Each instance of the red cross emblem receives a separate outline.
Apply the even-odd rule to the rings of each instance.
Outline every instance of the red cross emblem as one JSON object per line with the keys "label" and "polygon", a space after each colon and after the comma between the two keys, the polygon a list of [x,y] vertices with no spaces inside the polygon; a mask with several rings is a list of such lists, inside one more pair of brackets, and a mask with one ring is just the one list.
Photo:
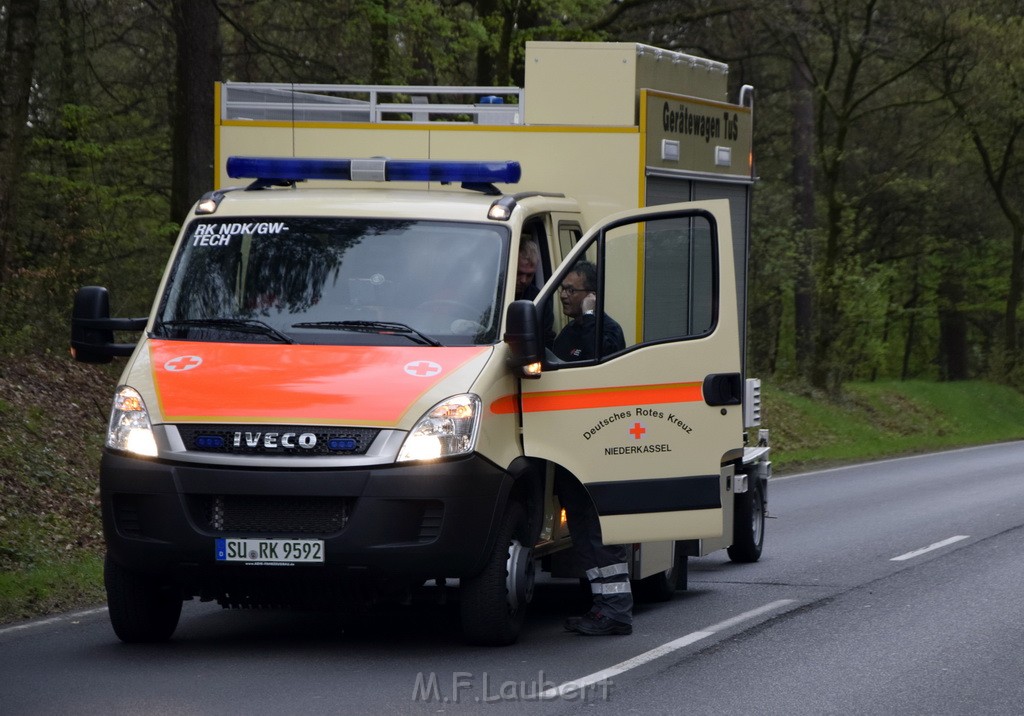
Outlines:
{"label": "red cross emblem", "polygon": [[646,433],[646,429],[640,422],[636,422],[632,428],[628,432],[633,435],[636,440],[640,440],[642,436]]}
{"label": "red cross emblem", "polygon": [[196,368],[203,362],[201,357],[193,355],[182,355],[168,360],[163,366],[165,370],[172,372],[178,372],[187,371]]}
{"label": "red cross emblem", "polygon": [[432,361],[421,360],[408,363],[404,366],[404,371],[408,374],[415,377],[431,377],[440,373],[442,369],[440,365]]}

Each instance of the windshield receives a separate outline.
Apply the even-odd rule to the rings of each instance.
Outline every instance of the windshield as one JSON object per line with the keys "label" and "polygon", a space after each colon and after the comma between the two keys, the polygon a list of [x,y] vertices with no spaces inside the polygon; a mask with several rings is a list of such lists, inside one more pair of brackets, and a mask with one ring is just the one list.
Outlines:
{"label": "windshield", "polygon": [[228,220],[197,220],[190,225],[161,302],[153,335],[162,338],[232,342],[279,342],[376,345],[466,345],[495,343],[498,333],[499,308],[508,244],[508,230],[500,225],[389,219],[247,217]]}

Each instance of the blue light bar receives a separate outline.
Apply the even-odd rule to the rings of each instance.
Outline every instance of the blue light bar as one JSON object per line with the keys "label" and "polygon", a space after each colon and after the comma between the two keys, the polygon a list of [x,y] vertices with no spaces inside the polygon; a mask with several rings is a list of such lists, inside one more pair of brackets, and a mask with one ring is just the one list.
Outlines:
{"label": "blue light bar", "polygon": [[227,174],[233,178],[253,178],[268,182],[288,182],[312,179],[354,181],[433,181],[447,183],[461,182],[472,183],[517,183],[521,177],[520,163],[513,161],[453,161],[385,159],[328,159],[231,156],[227,161]]}

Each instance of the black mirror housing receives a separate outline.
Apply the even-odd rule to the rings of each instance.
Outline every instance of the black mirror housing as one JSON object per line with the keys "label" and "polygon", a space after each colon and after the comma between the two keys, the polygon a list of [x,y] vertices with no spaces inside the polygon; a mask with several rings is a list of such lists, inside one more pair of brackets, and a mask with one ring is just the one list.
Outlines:
{"label": "black mirror housing", "polygon": [[509,305],[506,316],[506,329],[504,335],[504,341],[509,347],[510,362],[515,367],[521,367],[542,361],[544,356],[540,325],[537,309],[533,302],[528,300],[516,300]]}
{"label": "black mirror housing", "polygon": [[77,291],[74,299],[71,326],[71,351],[76,361],[87,363],[108,363],[116,356],[129,356],[133,351],[136,344],[122,344],[114,343],[114,330],[139,331],[145,328],[147,318],[114,319],[110,318],[109,295],[106,288],[98,286],[84,286]]}

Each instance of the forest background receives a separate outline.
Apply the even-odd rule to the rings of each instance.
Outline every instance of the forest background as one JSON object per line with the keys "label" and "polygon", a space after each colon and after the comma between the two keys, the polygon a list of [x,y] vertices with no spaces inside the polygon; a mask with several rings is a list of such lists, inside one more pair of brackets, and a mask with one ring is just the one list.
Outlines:
{"label": "forest background", "polygon": [[886,379],[958,380],[980,378],[1016,385],[1024,383],[1020,306],[1024,292],[1024,146],[1024,1],[1016,0],[491,0],[0,0],[0,356],[66,355],[70,301],[78,285],[97,284],[112,287],[114,315],[145,315],[180,221],[198,196],[212,187],[213,84],[219,80],[279,82],[522,85],[524,44],[527,39],[635,41],[728,62],[732,98],[743,83],[756,87],[755,157],[759,182],[754,193],[751,266],[749,369],[754,376],[801,381],[835,395],[846,381]]}
{"label": "forest background", "polygon": [[[35,550],[93,548],[99,539],[94,497],[95,463],[118,366],[81,367],[68,358],[70,305],[76,288],[89,284],[109,286],[115,316],[145,316],[181,220],[212,182],[214,81],[522,86],[525,40],[634,41],[727,62],[732,100],[744,83],[756,87],[754,147],[758,182],[754,191],[750,269],[748,371],[777,385],[798,386],[806,395],[838,397],[853,383],[977,380],[1024,388],[1024,337],[1019,316],[1024,292],[1024,0],[0,0],[0,361],[0,569],[33,564]],[[88,513],[87,526],[63,526]]]}

